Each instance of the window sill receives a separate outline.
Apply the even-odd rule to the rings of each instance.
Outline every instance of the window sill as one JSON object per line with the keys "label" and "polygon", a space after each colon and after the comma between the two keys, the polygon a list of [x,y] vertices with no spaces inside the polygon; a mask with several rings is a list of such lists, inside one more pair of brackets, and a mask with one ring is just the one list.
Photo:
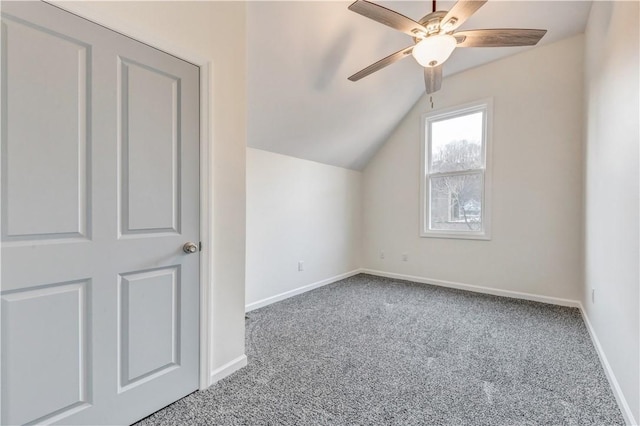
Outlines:
{"label": "window sill", "polygon": [[427,231],[423,231],[420,235],[421,238],[428,238],[451,239],[478,240],[491,241],[491,236],[485,233],[461,232],[453,232]]}

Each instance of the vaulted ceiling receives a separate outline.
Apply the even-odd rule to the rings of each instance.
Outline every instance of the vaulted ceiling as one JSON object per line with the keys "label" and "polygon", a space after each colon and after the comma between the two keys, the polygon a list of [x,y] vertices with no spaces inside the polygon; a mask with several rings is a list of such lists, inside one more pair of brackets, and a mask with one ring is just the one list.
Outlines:
{"label": "vaulted ceiling", "polygon": [[[363,168],[414,104],[424,94],[423,69],[410,57],[356,82],[347,81],[347,77],[385,56],[412,44],[411,37],[347,10],[349,2],[323,1],[249,2],[247,9],[247,40],[248,146],[337,166],[358,170]],[[539,28],[548,30],[538,47],[583,32],[591,3],[587,1],[490,1],[464,23],[461,29],[491,28]],[[507,48],[472,48],[456,49],[444,66],[445,86],[447,76],[535,47],[511,47]],[[417,20],[431,11],[431,1],[386,1],[378,3]],[[454,3],[450,1],[438,1],[438,10],[449,10]]]}

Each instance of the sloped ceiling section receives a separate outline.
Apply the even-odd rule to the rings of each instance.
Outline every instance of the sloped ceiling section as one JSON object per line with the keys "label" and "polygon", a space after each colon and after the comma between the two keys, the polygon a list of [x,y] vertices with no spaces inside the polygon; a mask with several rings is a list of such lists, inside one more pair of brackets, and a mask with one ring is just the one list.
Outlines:
{"label": "sloped ceiling section", "polygon": [[[247,9],[247,45],[248,146],[291,156],[356,170],[363,168],[414,104],[424,92],[422,69],[412,58],[407,58],[354,83],[347,80],[349,76],[385,56],[412,44],[411,37],[356,14],[346,9],[351,2],[315,1],[280,2],[259,1],[249,3]],[[490,1],[463,25],[460,29],[493,28],[540,28],[549,30],[538,46],[541,46],[583,32],[590,8],[590,1]],[[446,76],[532,48],[457,48],[444,66],[445,86]],[[431,11],[431,1],[387,1],[378,3],[417,20]],[[448,10],[454,2],[437,2],[438,10]]]}

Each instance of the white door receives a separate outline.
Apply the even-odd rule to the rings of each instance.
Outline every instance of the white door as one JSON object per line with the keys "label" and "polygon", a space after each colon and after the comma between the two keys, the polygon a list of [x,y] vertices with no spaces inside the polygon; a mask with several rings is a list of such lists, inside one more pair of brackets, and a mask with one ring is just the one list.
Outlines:
{"label": "white door", "polygon": [[198,388],[199,332],[199,253],[185,254],[183,244],[199,241],[199,68],[42,2],[2,2],[0,90],[1,182],[1,423],[122,424],[134,422]]}

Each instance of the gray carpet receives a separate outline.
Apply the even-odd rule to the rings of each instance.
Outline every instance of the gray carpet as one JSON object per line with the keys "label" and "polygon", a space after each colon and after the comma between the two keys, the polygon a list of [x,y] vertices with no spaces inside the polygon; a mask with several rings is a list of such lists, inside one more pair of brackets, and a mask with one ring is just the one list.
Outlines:
{"label": "gray carpet", "polygon": [[578,309],[478,294],[362,274],[248,313],[246,336],[248,366],[203,392],[197,392],[143,420],[139,425],[363,425],[386,424],[409,425],[611,425],[624,423]]}

